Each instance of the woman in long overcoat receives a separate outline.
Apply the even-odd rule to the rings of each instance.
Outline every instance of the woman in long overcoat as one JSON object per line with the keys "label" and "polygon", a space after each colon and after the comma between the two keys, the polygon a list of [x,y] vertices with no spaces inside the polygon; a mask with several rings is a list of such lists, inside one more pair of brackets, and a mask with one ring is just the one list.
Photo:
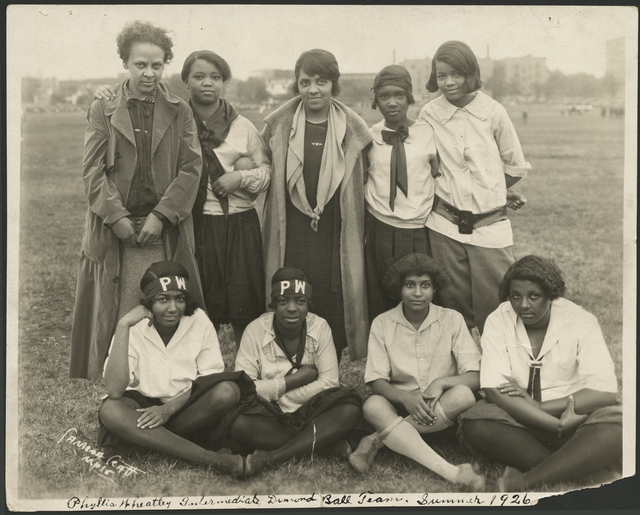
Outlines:
{"label": "woman in long overcoat", "polygon": [[364,185],[362,151],[372,141],[366,124],[356,113],[333,98],[338,91],[338,66],[334,56],[325,50],[312,50],[302,54],[296,65],[296,92],[300,94],[266,117],[262,136],[271,153],[272,176],[264,207],[263,228],[263,255],[266,277],[270,277],[283,266],[293,266],[305,269],[320,292],[314,292],[314,311],[330,323],[339,360],[342,350],[348,345],[351,360],[366,356],[368,329],[367,297],[364,267]]}
{"label": "woman in long overcoat", "polygon": [[[70,377],[97,380],[101,377],[103,365],[116,325],[123,289],[137,289],[137,284],[123,284],[122,278],[124,243],[136,250],[142,243],[157,244],[161,241],[165,259],[181,263],[193,278],[199,277],[196,261],[191,210],[197,191],[202,165],[202,160],[195,122],[189,106],[159,82],[164,64],[172,57],[170,40],[162,30],[137,21],[124,29],[120,36],[129,30],[129,47],[123,47],[119,39],[119,52],[132,78],[125,80],[114,101],[96,100],[89,109],[83,161],[83,180],[89,205],[86,216],[79,266],[71,344]],[[128,208],[132,206],[130,195],[140,192],[140,146],[147,145],[150,174],[146,179],[155,195],[151,200],[156,203],[148,217],[155,217],[162,222],[161,234],[155,235],[144,226],[136,228],[136,234],[123,239],[114,232],[114,224],[125,218],[135,220]],[[132,107],[131,92],[136,93],[135,80],[141,80],[139,88],[156,86],[144,99],[135,98],[142,104],[153,98],[152,120],[143,121],[141,126],[151,128],[146,139],[135,129],[130,111]],[[147,63],[133,62],[133,50],[164,51],[164,61]],[[115,168],[109,173],[106,169],[108,139],[115,133]],[[195,280],[194,296],[199,306],[204,307],[200,284]],[[143,64],[155,71],[141,72]],[[152,28],[151,36],[141,28]],[[143,51],[141,61],[148,61]]]}

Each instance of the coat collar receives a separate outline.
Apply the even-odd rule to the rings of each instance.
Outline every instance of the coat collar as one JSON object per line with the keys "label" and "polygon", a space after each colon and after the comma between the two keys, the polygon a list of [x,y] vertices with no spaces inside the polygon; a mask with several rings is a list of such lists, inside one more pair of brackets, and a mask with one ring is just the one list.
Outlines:
{"label": "coat collar", "polygon": [[485,121],[491,114],[497,102],[481,91],[478,91],[475,98],[469,104],[463,108],[459,108],[450,103],[443,94],[430,102],[434,112],[443,125],[447,123],[458,109],[465,110],[480,120]]}
{"label": "coat collar", "polygon": [[[155,107],[154,106],[152,145],[151,155],[153,155],[166,131],[179,111],[180,98],[173,94],[163,82],[158,85]],[[111,101],[104,101],[104,111],[106,116],[111,116],[111,125],[120,132],[135,146],[135,138],[124,91],[124,81],[118,88],[115,99]]]}
{"label": "coat collar", "polygon": [[[331,99],[337,106],[345,112],[347,119],[347,131],[345,139],[350,139],[351,143],[349,146],[359,153],[372,140],[371,135],[367,126],[360,116],[344,104],[334,99]],[[301,97],[297,96],[284,104],[265,118],[264,121],[269,128],[272,134],[275,134],[279,128],[286,129],[286,143],[288,146],[288,137],[289,133],[292,129],[294,115],[299,103],[301,102]]]}

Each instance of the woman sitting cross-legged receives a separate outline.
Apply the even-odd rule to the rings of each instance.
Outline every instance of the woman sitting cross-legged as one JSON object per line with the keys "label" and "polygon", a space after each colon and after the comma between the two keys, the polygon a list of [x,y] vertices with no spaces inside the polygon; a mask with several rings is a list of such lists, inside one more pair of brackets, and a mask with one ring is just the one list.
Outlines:
{"label": "woman sitting cross-legged", "polygon": [[264,314],[246,327],[236,359],[235,369],[245,371],[256,382],[257,402],[238,415],[229,429],[230,447],[238,446],[253,453],[245,458],[245,477],[251,477],[268,465],[274,465],[321,450],[329,451],[346,459],[351,449],[345,437],[362,422],[362,399],[355,390],[340,387],[338,363],[330,328],[325,320],[309,311],[312,288],[307,274],[299,268],[285,267],[277,271],[272,279],[271,307],[276,311]]}
{"label": "woman sitting cross-legged", "polygon": [[197,307],[190,293],[189,275],[183,266],[175,262],[165,261],[152,264],[143,276],[139,286],[144,293],[143,303],[122,317],[118,323],[104,370],[104,379],[108,395],[99,410],[100,431],[98,441],[106,455],[118,454],[135,445],[168,453],[193,462],[208,465],[237,477],[243,475],[243,460],[241,456],[208,450],[190,440],[205,437],[214,444],[224,437],[236,413],[255,399],[255,385],[244,372],[224,372],[224,365],[215,330],[207,315]]}
{"label": "woman sitting cross-legged", "polygon": [[402,299],[398,306],[378,316],[372,323],[364,381],[371,386],[373,394],[364,404],[364,418],[375,427],[377,434],[363,438],[358,448],[350,457],[350,463],[362,474],[369,468],[381,442],[392,450],[410,458],[450,481],[471,490],[480,491],[484,488],[484,478],[473,470],[471,464],[453,465],[435,452],[423,438],[427,434],[437,432],[453,426],[458,415],[476,403],[474,392],[479,389],[479,368],[480,354],[467,328],[463,317],[457,312],[431,303],[434,293],[448,284],[448,274],[438,262],[426,255],[414,253],[401,258],[389,268],[384,278],[384,285],[391,297]]}
{"label": "woman sitting cross-legged", "polygon": [[459,433],[463,442],[474,452],[507,466],[504,476],[498,480],[497,489],[504,491],[529,491],[540,487],[591,475],[588,480],[593,483],[611,479],[619,474],[622,455],[622,407],[616,404],[617,383],[613,364],[596,318],[564,297],[565,285],[560,271],[552,261],[535,256],[525,256],[509,268],[499,287],[501,305],[487,319],[482,339],[481,385],[486,393],[486,398],[461,415]]}

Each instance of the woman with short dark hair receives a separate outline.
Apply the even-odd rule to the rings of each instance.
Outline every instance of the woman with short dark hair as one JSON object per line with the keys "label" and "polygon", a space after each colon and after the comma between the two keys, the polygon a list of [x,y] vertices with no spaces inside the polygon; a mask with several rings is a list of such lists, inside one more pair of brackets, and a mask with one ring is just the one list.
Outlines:
{"label": "woman with short dark hair", "polygon": [[98,380],[116,322],[138,304],[138,279],[151,263],[164,260],[176,261],[183,264],[193,278],[192,293],[199,306],[204,306],[197,270],[191,209],[195,199],[201,172],[202,162],[195,124],[191,110],[185,102],[173,94],[160,82],[165,66],[173,56],[171,40],[165,30],[148,23],[137,21],[126,26],[117,37],[118,52],[129,75],[113,100],[96,100],[89,109],[83,163],[83,179],[89,204],[80,258],[71,344],[70,376]]}
{"label": "woman with short dark hair", "polygon": [[293,266],[306,270],[315,286],[314,293],[315,312],[327,320],[332,330],[338,358],[347,344],[352,360],[366,356],[367,314],[363,245],[364,239],[364,185],[362,151],[371,140],[366,124],[357,114],[334,98],[339,90],[339,67],[334,55],[325,50],[315,49],[303,53],[296,63],[294,91],[299,95],[266,117],[262,135],[272,154],[272,177],[265,203],[263,233],[263,246],[266,276],[270,277],[282,266]]}
{"label": "woman with short dark hair", "polygon": [[613,364],[596,318],[564,297],[565,285],[559,268],[550,260],[535,256],[525,256],[508,269],[499,287],[501,304],[487,319],[482,339],[482,355],[480,382],[487,396],[460,416],[460,438],[471,451],[508,466],[496,486],[503,491],[527,491],[595,473],[607,468],[608,479],[620,472],[622,453],[622,407],[616,403],[617,382]]}

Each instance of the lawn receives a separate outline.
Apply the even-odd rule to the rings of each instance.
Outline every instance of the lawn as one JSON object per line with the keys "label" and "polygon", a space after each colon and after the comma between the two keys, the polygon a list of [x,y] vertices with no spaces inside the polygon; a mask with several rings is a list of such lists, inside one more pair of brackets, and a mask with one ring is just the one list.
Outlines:
{"label": "lawn", "polygon": [[[86,204],[81,178],[84,113],[26,114],[23,120],[20,221],[19,362],[19,498],[28,499],[81,497],[132,497],[299,493],[324,492],[452,492],[456,489],[434,474],[391,452],[381,452],[371,473],[362,478],[337,458],[321,456],[291,462],[247,481],[237,481],[157,453],[131,458],[130,463],[146,473],[111,481],[103,477],[81,458],[87,454],[61,437],[73,427],[79,437],[95,445],[97,430],[96,413],[105,391],[103,385],[68,378],[69,345],[76,274]],[[622,357],[622,251],[624,121],[600,118],[599,113],[568,117],[549,107],[529,107],[527,124],[522,121],[520,108],[510,109],[527,159],[532,165],[532,174],[516,186],[530,201],[524,209],[512,215],[516,258],[531,253],[555,258],[565,275],[569,298],[597,316],[615,363],[620,386]],[[341,383],[363,390],[364,359],[352,364],[346,357],[341,364]],[[456,464],[472,459],[452,439],[443,439],[438,450]],[[234,351],[228,328],[219,334],[227,367],[232,367]],[[249,112],[245,114],[260,130],[265,113]],[[379,112],[368,109],[362,113],[369,125],[379,120]],[[491,474],[497,468],[480,463]]]}

